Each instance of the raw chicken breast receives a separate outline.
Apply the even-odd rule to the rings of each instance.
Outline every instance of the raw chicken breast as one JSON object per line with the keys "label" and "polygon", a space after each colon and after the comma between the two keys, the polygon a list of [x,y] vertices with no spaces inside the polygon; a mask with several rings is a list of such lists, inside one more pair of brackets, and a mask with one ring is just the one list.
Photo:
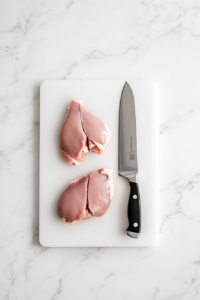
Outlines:
{"label": "raw chicken breast", "polygon": [[70,224],[82,220],[87,219],[93,216],[99,217],[105,214],[110,204],[112,197],[114,193],[114,189],[112,175],[112,170],[108,169],[99,169],[99,170],[92,172],[85,176],[70,183],[61,196],[58,203],[58,213],[61,220]]}
{"label": "raw chicken breast", "polygon": [[78,165],[80,163],[85,159],[85,156],[88,151],[94,152],[98,154],[102,154],[105,147],[109,141],[111,136],[110,130],[108,128],[99,118],[85,109],[80,101],[73,99],[61,129],[60,140],[60,147],[63,158],[70,164]]}

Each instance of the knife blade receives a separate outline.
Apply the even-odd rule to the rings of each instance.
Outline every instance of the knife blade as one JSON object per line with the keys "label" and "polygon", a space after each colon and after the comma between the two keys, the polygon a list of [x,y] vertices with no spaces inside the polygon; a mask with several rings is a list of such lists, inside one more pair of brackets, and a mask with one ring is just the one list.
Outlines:
{"label": "knife blade", "polygon": [[140,203],[140,199],[139,186],[137,182],[138,167],[137,150],[136,118],[135,106],[135,102],[133,93],[130,85],[126,82],[123,88],[121,96],[119,112],[119,134],[118,157],[118,173],[129,181],[130,187],[130,192],[128,206],[128,217],[129,225],[126,231],[127,235],[132,238],[139,238],[141,229],[141,220]]}

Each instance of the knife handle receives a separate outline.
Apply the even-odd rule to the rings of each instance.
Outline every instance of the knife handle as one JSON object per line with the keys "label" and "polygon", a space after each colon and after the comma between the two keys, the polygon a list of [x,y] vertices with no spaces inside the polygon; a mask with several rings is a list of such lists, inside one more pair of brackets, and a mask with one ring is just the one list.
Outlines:
{"label": "knife handle", "polygon": [[129,182],[130,186],[130,193],[128,207],[128,216],[129,226],[126,231],[126,234],[130,237],[135,238],[139,238],[141,226],[141,222],[140,205],[140,200],[139,187],[137,183],[133,182]]}

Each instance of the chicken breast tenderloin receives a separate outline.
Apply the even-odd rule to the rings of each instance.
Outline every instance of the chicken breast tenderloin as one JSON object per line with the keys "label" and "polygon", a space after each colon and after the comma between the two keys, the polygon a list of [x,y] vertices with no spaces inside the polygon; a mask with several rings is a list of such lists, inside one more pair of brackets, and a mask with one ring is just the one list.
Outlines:
{"label": "chicken breast tenderloin", "polygon": [[70,183],[62,194],[59,200],[58,205],[58,214],[61,220],[70,224],[73,224],[74,222],[87,219],[93,216],[99,217],[104,215],[106,211],[107,211],[114,193],[114,190],[112,174],[112,170],[108,169],[100,169],[90,173]]}
{"label": "chicken breast tenderloin", "polygon": [[80,112],[80,102],[73,100],[69,108],[63,124],[61,129],[60,138],[60,145],[61,153],[65,161],[71,164],[77,165],[85,159],[85,155],[88,151],[87,142],[87,137],[84,131],[83,130]]}
{"label": "chicken breast tenderloin", "polygon": [[94,152],[98,154],[102,154],[105,147],[108,143],[111,137],[111,133],[106,124],[100,120],[97,116],[87,111],[79,100],[73,100],[69,108],[63,124],[61,129],[60,138],[60,147],[61,153],[65,161],[71,164],[77,165],[81,163],[85,158],[86,152]]}

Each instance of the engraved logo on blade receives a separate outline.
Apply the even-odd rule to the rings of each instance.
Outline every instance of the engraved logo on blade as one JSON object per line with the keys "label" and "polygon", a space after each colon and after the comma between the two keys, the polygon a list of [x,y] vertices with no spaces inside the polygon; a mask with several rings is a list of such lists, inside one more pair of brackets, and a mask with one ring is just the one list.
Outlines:
{"label": "engraved logo on blade", "polygon": [[130,160],[134,160],[135,158],[135,152],[133,150],[133,138],[131,135],[130,142],[130,153],[129,151],[130,156]]}
{"label": "engraved logo on blade", "polygon": [[132,152],[129,152],[130,156],[130,160],[134,160],[135,159],[135,155],[134,151],[130,151]]}

